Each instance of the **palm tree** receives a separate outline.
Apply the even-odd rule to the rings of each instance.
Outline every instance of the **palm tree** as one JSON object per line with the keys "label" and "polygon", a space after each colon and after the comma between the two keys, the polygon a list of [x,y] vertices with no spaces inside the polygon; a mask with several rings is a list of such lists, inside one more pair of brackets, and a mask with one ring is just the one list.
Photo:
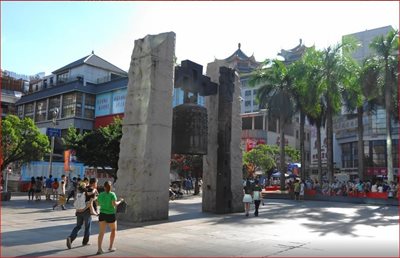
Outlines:
{"label": "palm tree", "polygon": [[393,113],[392,104],[392,96],[395,86],[395,81],[397,66],[393,68],[393,64],[397,64],[395,60],[392,59],[398,59],[398,53],[399,39],[397,30],[392,30],[385,36],[379,36],[374,39],[370,45],[370,48],[374,49],[377,54],[377,58],[381,64],[381,68],[383,72],[384,80],[384,103],[386,115],[386,144],[387,158],[388,180],[389,182],[393,181],[393,159],[392,155],[391,116],[392,111]]}
{"label": "palm tree", "polygon": [[249,85],[253,86],[260,85],[260,87],[257,92],[257,98],[260,104],[260,107],[267,108],[272,118],[278,119],[279,123],[280,137],[280,152],[281,190],[285,190],[285,177],[284,175],[287,169],[285,162],[285,151],[284,149],[285,145],[284,130],[286,125],[292,118],[295,112],[293,96],[292,95],[294,79],[290,69],[280,60],[266,60],[263,67],[255,71],[249,81]]}
{"label": "palm tree", "polygon": [[352,72],[345,89],[343,93],[343,98],[348,111],[352,111],[357,110],[357,122],[358,126],[357,130],[358,140],[357,144],[358,154],[358,176],[360,180],[364,180],[364,136],[363,115],[366,110],[369,114],[376,109],[377,101],[379,94],[378,90],[379,68],[376,62],[374,62],[370,59],[365,59],[361,65],[355,62],[352,68]]}
{"label": "palm tree", "polygon": [[315,125],[317,130],[317,145],[318,167],[318,179],[320,183],[322,180],[322,170],[321,147],[321,127],[325,126],[325,122],[326,118],[325,114],[326,107],[322,93],[322,59],[323,56],[321,51],[317,51],[314,47],[308,49],[300,60],[294,65],[297,67],[296,80],[296,95],[301,96],[297,99],[301,102],[302,111],[307,117],[311,125]]}
{"label": "palm tree", "polygon": [[343,86],[346,82],[350,71],[347,66],[348,62],[341,53],[343,49],[347,52],[349,52],[356,47],[356,43],[349,39],[349,41],[344,40],[342,43],[338,44],[333,47],[329,47],[322,51],[323,56],[322,61],[322,80],[324,103],[326,103],[326,117],[327,153],[327,169],[329,182],[333,182],[333,116],[338,113],[342,105],[341,94],[343,90]]}

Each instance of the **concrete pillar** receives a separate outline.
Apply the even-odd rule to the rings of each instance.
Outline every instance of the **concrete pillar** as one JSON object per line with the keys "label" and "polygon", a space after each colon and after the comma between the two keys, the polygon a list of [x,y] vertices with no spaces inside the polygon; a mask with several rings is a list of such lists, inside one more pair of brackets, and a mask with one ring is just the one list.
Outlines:
{"label": "concrete pillar", "polygon": [[169,194],[168,192],[171,148],[172,120],[172,104],[175,40],[175,33],[169,32],[156,35],[149,35],[142,39],[136,40],[131,60],[129,72],[129,78],[123,123],[123,135],[121,140],[118,167],[118,179],[115,185],[116,195],[125,199],[129,206],[126,214],[120,214],[120,220],[132,222],[163,220],[168,218]]}
{"label": "concrete pillar", "polygon": [[215,62],[207,65],[207,74],[213,82],[219,83],[218,95],[210,96],[206,97],[206,105],[208,112],[208,133],[209,137],[208,148],[208,154],[204,157],[203,188],[203,211],[219,213],[227,213],[244,211],[242,200],[243,196],[242,177],[242,151],[240,148],[241,124],[240,111],[240,82],[236,73],[232,70],[225,67],[221,68],[219,64]]}

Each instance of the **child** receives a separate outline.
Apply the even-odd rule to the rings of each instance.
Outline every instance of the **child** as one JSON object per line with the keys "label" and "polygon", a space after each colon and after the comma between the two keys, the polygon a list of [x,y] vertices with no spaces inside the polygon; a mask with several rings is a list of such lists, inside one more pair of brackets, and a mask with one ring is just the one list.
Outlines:
{"label": "child", "polygon": [[[91,215],[95,215],[98,216],[97,212],[94,208],[93,202],[97,197],[98,193],[96,189],[93,189],[93,191],[89,192],[88,191],[86,183],[82,182],[81,182],[78,188],[77,201],[78,202],[74,204],[78,212],[83,211],[89,208]],[[85,200],[84,201],[82,200],[83,201],[78,200],[81,198]],[[89,198],[89,197],[94,196],[93,198]],[[85,203],[84,205],[79,202]],[[86,201],[88,198],[89,200],[90,201]],[[81,197],[78,195],[82,195]]]}

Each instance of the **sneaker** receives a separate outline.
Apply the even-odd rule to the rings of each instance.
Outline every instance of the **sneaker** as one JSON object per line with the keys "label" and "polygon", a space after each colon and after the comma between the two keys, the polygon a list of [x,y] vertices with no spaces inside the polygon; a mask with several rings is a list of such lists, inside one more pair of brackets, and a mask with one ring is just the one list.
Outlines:
{"label": "sneaker", "polygon": [[82,243],[83,246],[87,246],[91,245],[91,243]]}
{"label": "sneaker", "polygon": [[66,246],[67,244],[68,249],[71,249],[71,244],[72,242],[70,237],[67,237],[66,242]]}
{"label": "sneaker", "polygon": [[108,251],[111,252],[115,252],[116,250],[116,248],[109,248]]}
{"label": "sneaker", "polygon": [[96,254],[97,255],[103,254],[104,253],[103,250],[98,250]]}

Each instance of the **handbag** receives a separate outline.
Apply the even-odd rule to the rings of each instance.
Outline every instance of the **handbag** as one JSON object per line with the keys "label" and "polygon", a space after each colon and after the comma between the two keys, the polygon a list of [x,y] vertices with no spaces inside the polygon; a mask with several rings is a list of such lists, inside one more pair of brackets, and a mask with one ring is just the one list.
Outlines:
{"label": "handbag", "polygon": [[124,201],[122,201],[118,204],[120,205],[117,205],[116,209],[116,213],[126,213],[127,209],[127,205],[128,206],[126,202]]}

